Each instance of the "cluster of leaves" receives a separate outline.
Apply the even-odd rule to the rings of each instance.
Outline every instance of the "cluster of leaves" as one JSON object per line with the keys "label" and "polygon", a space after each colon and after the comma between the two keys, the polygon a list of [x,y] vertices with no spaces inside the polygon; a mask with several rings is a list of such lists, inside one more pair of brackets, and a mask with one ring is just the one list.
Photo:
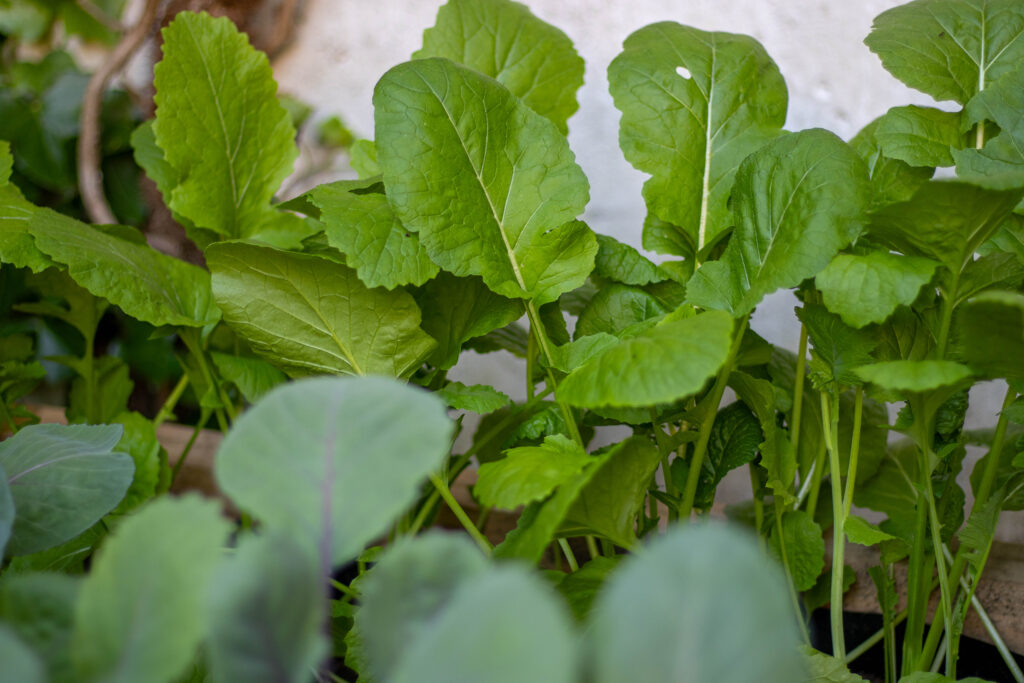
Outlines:
{"label": "cluster of leaves", "polygon": [[[635,31],[608,70],[625,158],[647,175],[642,245],[669,258],[659,264],[581,222],[590,187],[565,138],[584,67],[567,36],[509,0],[450,0],[412,59],[385,72],[374,91],[375,139],[350,146],[359,178],[321,185],[284,203],[274,199],[298,155],[293,117],[278,98],[269,63],[228,20],[183,12],[164,30],[163,59],[155,68],[156,115],[130,135],[135,157],[205,258],[205,269],[162,255],[130,227],[90,226],[32,203],[10,178],[15,159],[0,145],[0,262],[31,282],[38,297],[6,304],[18,312],[60,321],[82,339],[80,353],[61,359],[76,375],[67,427],[39,426],[18,402],[42,372],[26,330],[6,326],[0,339],[0,420],[14,435],[0,446],[0,543],[7,556],[0,593],[0,644],[25,671],[20,680],[179,680],[192,666],[191,680],[325,680],[328,654],[365,680],[763,680],[849,680],[841,615],[846,541],[881,548],[875,579],[885,624],[886,681],[955,679],[959,636],[1002,509],[1024,506],[1019,432],[1024,350],[1024,135],[1019,128],[1024,80],[1024,8],[1010,1],[918,0],[880,15],[867,41],[893,75],[928,94],[964,105],[960,114],[917,107],[892,109],[847,143],[826,130],[784,131],[788,92],[777,66],[755,39],[663,22]],[[191,498],[156,500],[174,478],[154,433],[187,386],[226,436],[215,461],[216,482],[245,517],[235,540],[214,504]],[[127,412],[123,363],[94,353],[98,320],[109,307],[181,340],[183,379],[153,421]],[[636,558],[619,558],[669,526],[712,511],[716,488],[729,471],[750,470],[753,499],[728,511],[764,539],[761,548],[718,528],[673,529]],[[526,401],[446,377],[466,349],[525,357]],[[802,342],[795,357],[750,330],[749,317],[766,295],[795,287]],[[516,527],[494,547],[451,494],[450,482],[474,461],[480,465],[473,495],[484,511],[521,509]],[[994,430],[979,436],[962,431],[971,384],[1001,377],[1010,387]],[[834,656],[796,649],[804,614],[830,601]],[[972,474],[975,502],[968,519],[957,478],[970,437],[991,448]],[[475,542],[421,532],[444,501]],[[450,452],[457,430],[446,409],[483,415],[467,451]],[[551,549],[570,571],[541,574],[486,558],[549,562]],[[897,615],[893,564],[908,557],[907,609]],[[632,435],[607,447],[591,447],[596,426],[625,425]],[[926,636],[925,616],[935,581],[942,608]],[[78,571],[98,547],[85,579],[36,572],[40,569]],[[852,513],[853,503],[887,515],[877,526]],[[942,641],[945,676],[927,675]],[[939,166],[955,166],[957,180],[931,180]],[[832,567],[826,572],[826,531],[832,526]],[[899,648],[893,625],[904,617],[908,628]],[[891,427],[886,403],[905,403]],[[95,484],[64,491],[68,478]],[[331,578],[352,561],[354,577]],[[566,604],[586,635],[576,638]],[[783,569],[765,571],[764,552]]]}

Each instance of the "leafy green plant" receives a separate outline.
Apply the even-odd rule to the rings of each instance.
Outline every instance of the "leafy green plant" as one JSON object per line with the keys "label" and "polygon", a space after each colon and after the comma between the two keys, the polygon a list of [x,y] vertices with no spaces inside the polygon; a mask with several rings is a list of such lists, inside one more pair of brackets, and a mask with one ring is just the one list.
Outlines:
{"label": "leafy green plant", "polygon": [[[1024,158],[1019,157],[1024,14],[1018,2],[919,0],[881,14],[866,42],[895,77],[963,111],[898,106],[846,142],[826,130],[784,131],[787,95],[782,74],[757,40],[663,22],[635,31],[608,70],[625,158],[647,175],[642,244],[667,258],[659,264],[580,221],[590,190],[565,136],[584,68],[568,37],[511,1],[450,0],[411,61],[393,67],[376,84],[374,140],[351,143],[359,179],[330,182],[283,202],[275,198],[297,155],[293,117],[278,97],[269,62],[225,19],[182,12],[164,31],[163,58],[155,69],[156,115],[130,136],[136,157],[205,258],[206,269],[160,254],[130,227],[88,225],[30,202],[12,174],[16,158],[0,143],[0,271],[21,283],[0,330],[0,418],[12,437],[0,444],[0,538],[7,548],[0,588],[0,642],[27,680],[287,680],[494,681],[858,680],[846,667],[869,645],[847,650],[842,623],[846,542],[878,547],[879,565],[871,570],[883,618],[887,681],[955,680],[960,636],[991,549],[1000,510],[1021,508],[1020,393],[1024,379]],[[95,352],[100,319],[111,307],[180,341],[182,378],[152,421],[126,410],[130,381],[120,361]],[[196,432],[212,419],[226,435],[214,465],[219,487],[242,513],[236,535],[211,501],[161,498],[188,452],[171,471],[154,432],[190,387],[202,411]],[[79,345],[60,361],[75,373],[67,427],[38,426],[20,400],[41,377],[31,324],[38,316],[58,322]],[[525,357],[525,401],[447,377],[466,350]],[[797,291],[798,352],[773,347],[749,327],[751,312],[780,288]],[[717,486],[729,471],[748,468],[752,499],[726,511],[760,538],[691,520],[715,512]],[[963,429],[971,385],[990,378],[1007,382],[1007,397],[992,430],[970,435]],[[55,488],[71,476],[84,487],[45,516],[17,483],[26,472]],[[811,650],[806,611],[830,603],[832,656]],[[958,480],[968,442],[990,449],[971,474],[974,501],[968,515]],[[475,463],[478,522],[452,492],[452,481]],[[446,506],[472,539],[422,533]],[[493,540],[483,524],[492,509],[518,511],[515,530]],[[448,410],[482,415],[466,451],[452,452],[464,422]],[[631,435],[608,446],[593,444],[596,427],[624,425]],[[907,565],[906,608],[896,613],[895,565]],[[89,573],[69,583],[39,568],[81,572],[88,557]],[[928,598],[937,588],[941,608],[927,626]],[[939,166],[955,167],[956,180],[931,180]],[[64,451],[84,466],[72,475]],[[886,404],[903,404],[892,425]],[[52,608],[23,610],[36,597]],[[873,525],[860,509],[886,516]]]}

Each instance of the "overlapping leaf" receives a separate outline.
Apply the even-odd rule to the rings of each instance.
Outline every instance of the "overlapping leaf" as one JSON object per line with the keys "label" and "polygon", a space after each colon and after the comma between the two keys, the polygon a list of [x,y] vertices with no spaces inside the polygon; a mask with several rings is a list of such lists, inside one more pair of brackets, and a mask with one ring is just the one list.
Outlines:
{"label": "overlapping leaf", "polygon": [[474,492],[483,505],[510,510],[546,497],[555,489],[572,478],[583,469],[596,463],[578,444],[560,434],[547,437],[543,443],[537,446],[526,446],[509,450],[503,459],[482,465]]}
{"label": "overlapping leaf", "polygon": [[902,161],[884,156],[875,134],[883,117],[878,117],[866,126],[851,139],[849,144],[861,157],[867,165],[870,177],[871,198],[869,208],[873,210],[890,203],[909,199],[921,184],[926,183],[932,176],[935,170],[928,167],[914,167]]}
{"label": "overlapping leaf", "polygon": [[937,167],[953,166],[954,162],[953,155],[964,143],[959,113],[945,111],[933,108],[911,105],[891,109],[880,118],[874,134],[885,156],[906,162],[912,166]]}
{"label": "overlapping leaf", "polygon": [[899,305],[910,305],[916,298],[922,287],[931,280],[938,263],[929,259],[901,256],[882,251],[874,251],[866,254],[840,254],[823,270],[815,277],[815,284],[822,293],[824,302],[829,311],[839,315],[846,324],[859,328],[872,323],[880,323],[889,317]]}
{"label": "overlapping leaf", "polygon": [[[1024,186],[1024,122],[1019,114],[1024,108],[1024,65],[1001,78],[969,101],[965,110],[966,122],[980,127],[975,136],[975,143],[985,143],[981,149],[964,149],[953,153],[957,167],[957,174],[964,179],[992,189],[1009,189]],[[985,121],[993,121],[998,127],[998,134],[985,139]]]}
{"label": "overlapping leaf", "polygon": [[958,324],[965,362],[975,369],[990,377],[997,377],[1024,381],[1024,295],[1017,292],[1001,291],[990,291],[976,297],[965,304],[958,320]]}

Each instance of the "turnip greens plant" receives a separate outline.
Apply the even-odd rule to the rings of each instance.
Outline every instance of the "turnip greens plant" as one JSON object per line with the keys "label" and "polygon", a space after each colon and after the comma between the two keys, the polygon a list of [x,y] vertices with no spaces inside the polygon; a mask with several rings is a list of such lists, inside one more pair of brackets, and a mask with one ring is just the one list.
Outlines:
{"label": "turnip greens plant", "polygon": [[[993,542],[1000,510],[1024,509],[1024,127],[1024,6],[1012,0],[917,0],[879,15],[866,42],[898,80],[960,110],[896,106],[847,142],[826,130],[786,131],[787,90],[779,68],[754,38],[662,22],[633,32],[607,71],[626,159],[647,175],[642,245],[665,257],[659,264],[581,221],[590,189],[566,138],[584,68],[567,35],[508,0],[449,0],[412,59],[387,71],[374,89],[375,137],[351,147],[359,178],[327,183],[286,201],[275,199],[298,154],[292,120],[279,100],[269,63],[228,20],[181,12],[163,31],[163,57],[154,70],[156,114],[130,137],[136,158],[205,258],[205,269],[159,253],[132,227],[87,224],[28,202],[10,176],[19,139],[0,144],[0,261],[12,295],[0,298],[0,426],[11,436],[0,444],[0,659],[17,681],[479,681],[855,681],[847,666],[872,643],[884,640],[886,681],[956,680],[960,636]],[[99,321],[114,308],[179,341],[182,378],[154,419],[126,411],[131,385],[124,362],[95,352]],[[217,483],[242,516],[235,529],[212,501],[164,496],[189,451],[171,469],[155,433],[188,390],[201,406],[196,433],[211,420],[226,434],[214,464]],[[74,372],[65,425],[41,425],[20,400],[46,375],[34,346],[39,318],[75,331],[80,351],[54,359]],[[874,580],[884,627],[869,643],[847,651],[842,621],[846,541],[878,548]],[[525,358],[525,401],[514,401],[491,386],[453,382],[447,375],[466,350]],[[798,351],[774,347],[749,328],[750,315],[766,296],[784,288],[797,291]],[[752,498],[725,511],[760,540],[694,518],[716,514],[716,487],[729,470],[748,468]],[[990,378],[1006,381],[1005,401],[990,430],[963,429],[971,385]],[[811,649],[808,613],[830,605],[832,656]],[[491,509],[519,511],[516,528],[494,546],[482,527]],[[470,465],[479,465],[472,494],[483,513],[474,521],[450,486]],[[969,443],[989,449],[971,473],[972,506],[957,481]],[[448,507],[472,539],[424,530]],[[482,415],[467,451],[452,452],[463,421],[453,410]],[[595,427],[625,424],[633,434],[612,445],[593,447]],[[906,567],[906,606],[897,612],[896,567]],[[927,624],[929,596],[937,590],[940,607]],[[1024,680],[1009,651],[1001,647],[1014,679]]]}

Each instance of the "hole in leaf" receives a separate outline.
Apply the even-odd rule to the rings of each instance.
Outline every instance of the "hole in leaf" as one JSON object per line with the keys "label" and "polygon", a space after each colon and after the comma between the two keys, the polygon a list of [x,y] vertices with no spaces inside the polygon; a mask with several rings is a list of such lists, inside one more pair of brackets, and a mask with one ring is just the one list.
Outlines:
{"label": "hole in leaf", "polygon": [[683,66],[676,67],[676,73],[683,77],[683,78],[688,80],[692,78],[692,74],[687,68]]}

